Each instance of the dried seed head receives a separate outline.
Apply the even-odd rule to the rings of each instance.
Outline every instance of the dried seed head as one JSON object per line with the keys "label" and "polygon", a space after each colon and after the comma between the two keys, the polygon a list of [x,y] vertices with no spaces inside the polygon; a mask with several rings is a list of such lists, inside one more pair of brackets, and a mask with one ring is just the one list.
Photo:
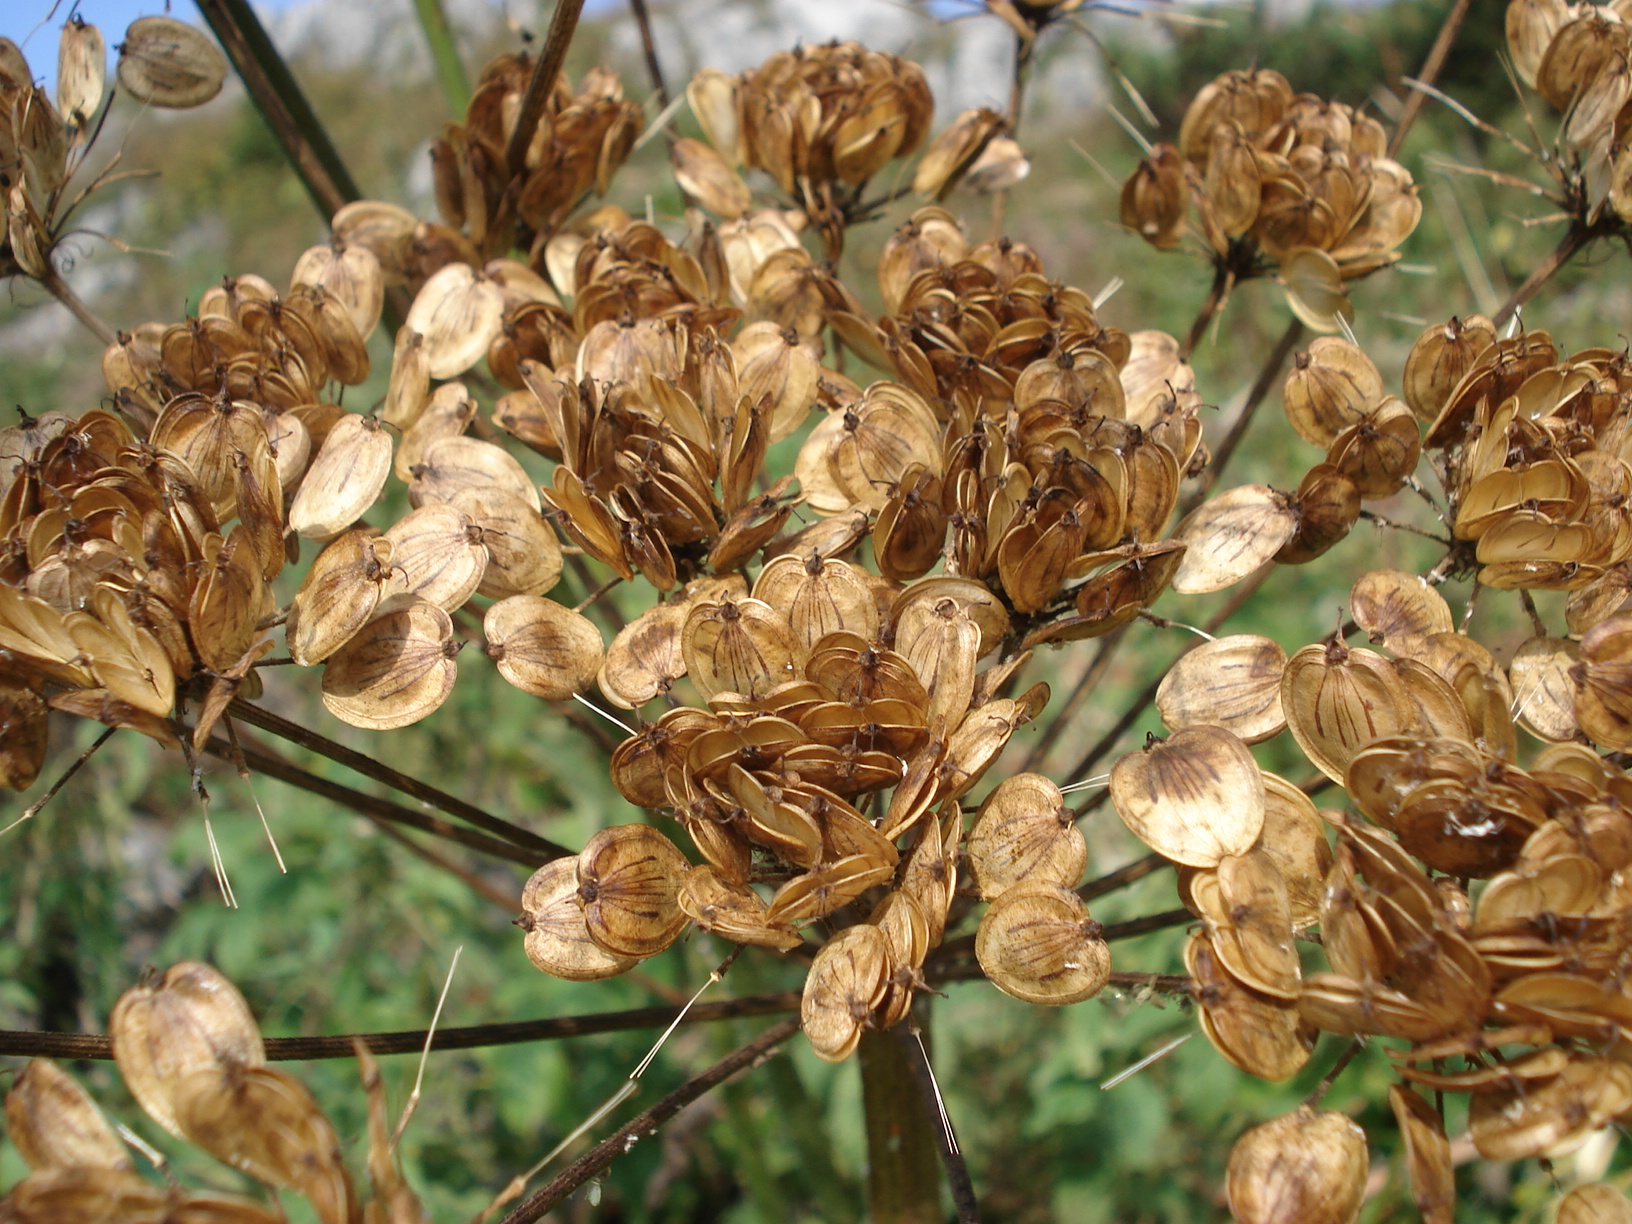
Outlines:
{"label": "dried seed head", "polygon": [[183,962],[171,967],[151,985],[141,985],[126,991],[116,1003],[107,1023],[115,1060],[131,1094],[155,1122],[175,1136],[186,1139],[176,1116],[178,1090],[190,1074],[229,1066],[249,1068],[264,1066],[265,1057],[259,1030],[245,1000],[229,980],[212,967],[198,962]]}
{"label": "dried seed head", "polygon": [[1111,770],[1110,795],[1118,814],[1133,833],[1163,856],[1190,866],[1213,868],[1227,855],[1245,854],[1257,840],[1264,824],[1265,790],[1263,777],[1247,746],[1236,736],[1219,726],[1192,726],[1119,759]]}
{"label": "dried seed head", "polygon": [[1350,1224],[1359,1215],[1370,1161],[1364,1133],[1349,1117],[1334,1111],[1316,1111],[1305,1108],[1255,1127],[1243,1134],[1231,1151],[1225,1189],[1234,1219],[1241,1224]]}
{"label": "dried seed head", "polygon": [[164,108],[183,109],[199,106],[215,97],[224,84],[228,63],[211,39],[198,29],[168,16],[140,17],[129,26],[119,50],[117,73],[120,85],[139,102]]}

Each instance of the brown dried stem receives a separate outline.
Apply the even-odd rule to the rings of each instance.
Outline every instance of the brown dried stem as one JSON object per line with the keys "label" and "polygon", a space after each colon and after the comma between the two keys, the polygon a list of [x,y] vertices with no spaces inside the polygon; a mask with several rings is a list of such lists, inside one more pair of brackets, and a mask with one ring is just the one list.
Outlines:
{"label": "brown dried stem", "polygon": [[[463,1050],[594,1035],[607,1032],[665,1028],[683,1011],[680,1006],[655,1006],[629,1010],[460,1027],[370,1033],[265,1039],[266,1056],[273,1061],[308,1061],[355,1057],[355,1041],[360,1041],[374,1054],[417,1054],[425,1049],[428,1036],[432,1050]],[[101,1034],[0,1030],[0,1055],[105,1060],[112,1057],[108,1038]],[[800,992],[791,991],[694,1004],[681,1022],[689,1024],[770,1014],[798,1009]]]}
{"label": "brown dried stem", "polygon": [[118,341],[113,329],[92,310],[70,287],[55,268],[51,267],[47,276],[38,282],[105,345],[113,345]]}
{"label": "brown dried stem", "polygon": [[541,836],[487,812],[267,710],[236,697],[227,710],[230,715],[363,774],[517,846],[536,852],[544,857],[534,859],[534,864],[575,853]]}
{"label": "brown dried stem", "polygon": [[671,100],[658,57],[646,0],[630,0],[630,6],[640,34],[643,56],[649,78],[658,96],[660,108],[666,108]]}
{"label": "brown dried stem", "polygon": [[199,0],[200,10],[237,71],[251,97],[326,222],[345,204],[361,198],[358,190],[322,124],[246,0]]}
{"label": "brown dried stem", "polygon": [[907,1068],[918,1091],[921,1106],[931,1119],[931,1125],[959,1224],[979,1224],[980,1215],[966,1161],[958,1145],[936,1083],[932,1067],[917,1025],[914,1021],[906,1031],[897,1030],[895,1036]]}
{"label": "brown dried stem", "polygon": [[[537,853],[504,840],[453,825],[439,818],[322,778],[276,755],[247,744],[240,744],[241,758],[245,765],[259,773],[337,803],[371,820],[414,828],[490,856],[531,868],[541,865],[543,861]],[[211,755],[235,764],[237,760],[229,741],[214,735],[204,749]]]}
{"label": "brown dried stem", "polygon": [[[1455,0],[1443,23],[1418,75],[1418,80],[1431,86],[1445,62],[1469,7],[1469,0]],[[1412,90],[1387,148],[1387,155],[1391,158],[1395,157],[1419,114],[1425,100],[1425,93],[1420,90]]]}
{"label": "brown dried stem", "polygon": [[1501,328],[1559,271],[1593,239],[1605,234],[1604,222],[1600,221],[1591,226],[1573,223],[1550,254],[1538,265],[1515,291],[1494,318],[1496,328]]}
{"label": "brown dried stem", "polygon": [[506,163],[512,178],[519,177],[525,168],[525,156],[563,63],[583,6],[583,0],[557,0],[543,48],[535,64],[520,106],[517,123],[506,149]]}
{"label": "brown dried stem", "polygon": [[740,1072],[758,1064],[800,1029],[799,1019],[792,1016],[769,1029],[666,1096],[597,1145],[506,1215],[499,1224],[532,1224],[578,1188],[601,1173],[685,1107]]}
{"label": "brown dried stem", "polygon": [[1152,853],[1127,864],[1123,867],[1088,882],[1076,890],[1079,896],[1085,901],[1090,901],[1127,886],[1171,864],[1169,860],[1158,854]]}
{"label": "brown dried stem", "polygon": [[1180,516],[1187,514],[1202,502],[1216,484],[1248,429],[1258,408],[1279,376],[1282,367],[1303,335],[1304,325],[1295,318],[1290,320],[1286,329],[1263,364],[1243,406],[1229,432],[1216,449],[1207,468],[1189,492],[1180,507]]}
{"label": "brown dried stem", "polygon": [[1180,346],[1178,354],[1179,360],[1187,362],[1223,303],[1232,276],[1224,265],[1216,265],[1212,285],[1187,334]]}

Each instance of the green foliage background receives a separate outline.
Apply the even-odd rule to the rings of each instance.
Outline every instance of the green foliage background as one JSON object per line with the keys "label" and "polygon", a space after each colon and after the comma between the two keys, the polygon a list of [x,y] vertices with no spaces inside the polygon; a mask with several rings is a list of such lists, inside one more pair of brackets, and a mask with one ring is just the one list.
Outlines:
{"label": "green foliage background", "polygon": [[[253,784],[290,870],[280,875],[265,845],[248,784],[212,763],[208,808],[241,908],[223,909],[210,876],[201,808],[180,762],[135,735],[118,735],[39,818],[0,838],[0,1027],[99,1031],[114,1000],[146,966],[206,958],[241,985],[269,1035],[417,1028],[428,1021],[455,948],[465,948],[442,1023],[454,1025],[616,1009],[689,996],[726,949],[696,937],[624,979],[585,986],[549,980],[527,965],[511,916],[345,811],[266,779]],[[1294,1083],[1270,1086],[1241,1075],[1196,1039],[1108,1093],[1099,1083],[1196,1024],[1183,1006],[1114,993],[1059,1012],[1020,1005],[984,983],[964,983],[933,1003],[934,1060],[988,1220],[1181,1224],[1227,1218],[1218,1193],[1230,1141],[1245,1127],[1293,1107],[1341,1052],[1325,1043]],[[563,1211],[564,1220],[783,1221],[858,1219],[865,1175],[858,1070],[820,1064],[796,1040],[786,1054],[695,1107]],[[162,168],[162,177],[109,191],[111,227],[124,242],[169,254],[122,254],[76,239],[92,267],[139,269],[96,303],[116,325],[175,318],[223,273],[256,270],[277,281],[324,231],[256,113],[241,98],[195,114],[131,124],[123,164]],[[317,709],[308,675],[269,671],[266,704],[492,811],[575,846],[601,825],[635,818],[561,712],[514,691],[471,649],[452,700],[424,724],[380,737],[346,729]],[[650,1034],[632,1033],[433,1057],[402,1155],[435,1220],[465,1220],[614,1091],[649,1046]],[[1553,242],[1533,200],[1439,168],[1445,161],[1527,174],[1517,153],[1431,105],[1404,152],[1428,205],[1400,269],[1358,286],[1356,331],[1391,383],[1423,323],[1494,307]],[[1094,292],[1117,276],[1127,282],[1103,311],[1110,324],[1184,332],[1210,281],[1202,262],[1152,251],[1117,227],[1116,191],[1077,149],[1121,178],[1140,153],[1103,112],[1030,120],[1022,135],[1034,172],[1010,202],[1007,232],[1041,251],[1051,273]],[[1188,96],[1225,67],[1276,66],[1300,87],[1361,105],[1419,65],[1448,5],[1400,0],[1374,9],[1316,7],[1302,23],[1274,26],[1255,10],[1207,10],[1224,24],[1186,31],[1157,50],[1097,16],[1093,24],[1171,137]],[[402,200],[408,165],[446,116],[428,84],[302,67],[302,79],[367,195]],[[1419,568],[1431,558],[1411,536],[1362,529],[1305,569],[1281,569],[1225,630],[1266,633],[1291,650],[1330,631],[1352,580],[1369,567]],[[1195,358],[1201,394],[1229,417],[1287,319],[1277,289],[1261,283],[1242,287]],[[1557,281],[1530,313],[1568,348],[1622,343],[1629,299],[1621,254],[1597,252]],[[1138,624],[1111,675],[1060,736],[1042,769],[1060,778],[1141,686],[1183,648],[1182,632]],[[75,334],[39,357],[12,349],[0,370],[4,397],[33,411],[93,407],[103,393],[95,345]],[[1495,66],[1504,5],[1476,0],[1441,85],[1492,123],[1523,133],[1521,103]],[[1383,1098],[1388,1060],[1374,1049],[1352,1064],[1326,1101],[1366,1123],[1385,1182],[1365,1220],[1413,1219]],[[1550,1212],[1550,1175],[1533,1166],[1463,1168],[1464,1221],[1537,1220]],[[1290,434],[1271,394],[1228,478],[1291,487],[1318,455]],[[763,1027],[764,1020],[682,1029],[653,1066],[638,1102],[648,1102]],[[135,1109],[109,1065],[75,1067],[109,1111],[167,1153],[184,1181],[241,1189],[235,1175],[159,1135]],[[298,1068],[333,1117],[361,1173],[363,1098],[349,1061]],[[613,197],[627,204],[650,190],[660,217],[679,213],[658,141],[621,173]],[[1094,907],[1104,922],[1173,907],[1172,876],[1163,872]],[[798,986],[799,968],[751,955],[733,969],[716,997]],[[1182,931],[1117,944],[1117,968],[1174,972]],[[1086,822],[1097,874],[1140,853],[1104,807]],[[843,271],[870,292],[876,252],[905,209],[855,235]],[[1039,656],[1031,671],[1066,693],[1093,652],[1082,648]],[[585,25],[568,61],[574,74],[600,59],[619,12]],[[1475,622],[1502,652],[1524,636],[1507,605],[1490,600]],[[50,779],[88,743],[96,729],[65,720],[55,727]],[[0,309],[0,330],[55,307],[22,287]],[[1094,54],[1074,29],[1049,32],[1041,59]],[[1155,611],[1199,623],[1217,601],[1169,596]],[[520,870],[474,862],[485,880],[519,897]],[[393,1102],[405,1098],[415,1060],[386,1060]],[[1302,777],[1287,745],[1269,744],[1262,763]],[[22,1175],[16,1151],[0,1144],[0,1186]],[[290,752],[317,773],[369,788],[327,762]],[[979,233],[986,204],[965,198],[954,205]],[[994,780],[1026,752],[1036,729],[1022,734]],[[35,795],[0,799],[0,826]],[[638,65],[621,64],[632,95],[644,94]],[[372,404],[384,390],[378,377],[351,400]],[[375,362],[383,370],[390,347],[376,335]],[[1150,715],[1126,739],[1159,728]],[[493,48],[466,48],[471,66]]]}

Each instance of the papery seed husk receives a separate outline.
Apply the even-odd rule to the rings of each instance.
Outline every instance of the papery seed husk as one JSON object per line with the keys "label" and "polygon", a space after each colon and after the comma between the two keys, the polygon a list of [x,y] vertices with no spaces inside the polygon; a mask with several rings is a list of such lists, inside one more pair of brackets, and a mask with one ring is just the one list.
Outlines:
{"label": "papery seed husk", "polygon": [[454,636],[451,619],[443,610],[421,600],[402,610],[372,621],[327,660],[322,682],[322,700],[329,712],[351,725],[372,730],[390,730],[416,722],[438,709],[451,692],[456,676]]}
{"label": "papery seed husk", "polygon": [[673,600],[649,609],[618,632],[607,652],[597,678],[603,694],[621,708],[634,709],[668,692],[676,680],[685,674],[685,663],[681,647],[681,633],[688,610],[686,602]]}
{"label": "papery seed husk", "polygon": [[[1632,1200],[1608,1184],[1600,1182],[1577,1187],[1568,1193],[1559,1204],[1554,1224],[1632,1224]],[[1438,1220],[1429,1224],[1439,1224]]]}
{"label": "papery seed husk", "polygon": [[1359,627],[1369,635],[1373,643],[1383,645],[1397,654],[1415,654],[1414,647],[1432,633],[1453,631],[1454,625],[1450,608],[1438,591],[1416,575],[1396,570],[1373,570],[1361,576],[1351,588],[1349,601],[1351,613]]}
{"label": "papery seed husk", "polygon": [[1456,1195],[1451,1149],[1439,1114],[1415,1090],[1396,1083],[1389,1088],[1389,1100],[1405,1145],[1405,1160],[1413,1199],[1426,1224],[1453,1224]]}
{"label": "papery seed husk", "polygon": [[621,825],[603,829],[589,840],[577,860],[578,896],[591,938],[606,951],[619,956],[647,957],[665,949],[685,927],[687,920],[678,903],[679,887],[689,864],[676,846],[659,832],[647,825]]}
{"label": "papery seed husk", "polygon": [[528,501],[497,490],[476,489],[455,493],[449,504],[466,514],[481,533],[481,541],[489,557],[477,593],[496,600],[513,595],[541,595],[554,588],[561,575],[563,559],[558,540],[546,520]]}
{"label": "papery seed husk", "polygon": [[1219,591],[1243,579],[1274,557],[1275,553],[1292,538],[1297,529],[1297,517],[1285,496],[1264,485],[1246,485],[1225,491],[1207,500],[1174,528],[1173,539],[1188,546],[1172,581],[1172,589],[1184,595]]}
{"label": "papery seed husk", "polygon": [[1571,674],[1577,663],[1578,655],[1576,643],[1558,638],[1532,638],[1519,647],[1509,664],[1509,678],[1517,704],[1514,713],[1521,725],[1541,739],[1556,742],[1573,740],[1582,731],[1575,717],[1575,686]]}
{"label": "papery seed husk", "polygon": [[1264,1080],[1279,1081],[1292,1076],[1306,1064],[1314,1046],[1315,1030],[1303,1023],[1297,1007],[1257,994],[1234,980],[1224,971],[1208,937],[1201,930],[1192,934],[1185,948],[1185,964],[1195,982],[1194,990],[1203,1031],[1216,1050],[1237,1067]]}
{"label": "papery seed husk", "polygon": [[495,660],[501,674],[516,687],[546,700],[566,700],[590,687],[602,663],[603,647],[600,631],[585,616],[541,596],[519,595],[496,602],[487,611],[482,625],[489,655]]}
{"label": "papery seed husk", "polygon": [[1264,825],[1254,848],[1262,851],[1275,861],[1286,883],[1291,916],[1295,928],[1302,929],[1319,921],[1327,873],[1332,865],[1332,853],[1325,835],[1325,827],[1309,797],[1298,787],[1278,775],[1266,771],[1262,773],[1266,797]]}
{"label": "papery seed husk", "polygon": [[1235,635],[1206,642],[1186,653],[1169,670],[1157,690],[1156,703],[1164,724],[1171,730],[1202,723],[1224,726],[1250,745],[1275,736],[1286,725],[1280,702],[1280,682],[1287,660],[1285,651],[1270,639],[1254,635]]}
{"label": "papery seed husk", "polygon": [[375,615],[383,615],[402,609],[419,598],[451,613],[464,604],[478,588],[488,562],[487,552],[464,512],[451,505],[435,503],[421,506],[391,525],[381,538],[391,546],[390,573],[383,586]]}
{"label": "papery seed husk", "polygon": [[344,244],[338,241],[310,248],[300,256],[291,275],[291,286],[310,285],[321,287],[343,305],[360,339],[366,340],[372,333],[383,309],[385,278],[379,259],[369,247],[361,243]]}
{"label": "papery seed husk", "polygon": [[1314,341],[1307,352],[1298,354],[1282,390],[1287,417],[1300,436],[1317,446],[1329,447],[1340,433],[1367,415],[1383,396],[1383,381],[1374,363],[1354,344],[1340,337],[1323,336]]}
{"label": "papery seed husk", "polygon": [[77,129],[84,130],[96,114],[105,95],[107,53],[104,39],[96,26],[87,23],[76,16],[64,24],[59,40],[57,88],[57,105],[66,123]]}
{"label": "papery seed husk", "polygon": [[1402,733],[1414,724],[1415,708],[1406,689],[1386,660],[1374,652],[1331,643],[1306,646],[1290,658],[1283,678],[1282,703],[1289,727],[1310,762],[1340,784],[1355,753],[1369,740]]}
{"label": "papery seed husk", "polygon": [[1558,1077],[1540,1085],[1528,1084],[1475,1095],[1470,1103],[1469,1130],[1479,1155],[1491,1160],[1517,1160],[1544,1154],[1558,1155],[1580,1146],[1597,1129],[1632,1105],[1632,1069],[1613,1059],[1579,1056],[1573,1057]]}
{"label": "papery seed husk", "polygon": [[1089,918],[1086,904],[1071,890],[1044,884],[1022,884],[1008,890],[988,907],[976,935],[976,955],[987,977],[1003,992],[1023,1001],[1048,1005],[1068,1005],[1097,995],[1109,979],[1112,959],[1098,923]]}
{"label": "papery seed husk", "polygon": [[1263,778],[1249,750],[1239,738],[1223,728],[1203,725],[1182,729],[1168,739],[1121,757],[1111,770],[1110,793],[1114,807],[1131,832],[1163,856],[1190,866],[1212,868],[1226,855],[1246,853],[1258,838],[1264,823],[1265,792]]}
{"label": "papery seed husk", "polygon": [[682,648],[689,677],[706,698],[720,691],[739,692],[751,697],[765,692],[793,675],[794,662],[801,652],[798,643],[783,617],[763,601],[754,599],[699,600],[691,605],[682,631]]}
{"label": "papery seed husk", "polygon": [[131,1164],[127,1150],[85,1090],[50,1059],[33,1058],[19,1072],[4,1100],[8,1136],[26,1165],[33,1171],[61,1168],[88,1167],[107,1169],[129,1169]]}
{"label": "papery seed husk", "polygon": [[766,904],[748,885],[731,882],[713,866],[706,864],[687,870],[678,897],[679,908],[698,926],[737,943],[768,947],[784,951],[800,946],[804,940],[790,924],[769,922]]}
{"label": "papery seed husk", "polygon": [[140,17],[127,28],[119,53],[117,72],[120,85],[139,102],[164,108],[183,109],[199,106],[215,97],[224,84],[228,62],[207,35],[195,27],[167,16]]}
{"label": "papery seed husk", "polygon": [[176,1119],[184,1137],[218,1159],[270,1185],[295,1188],[310,1201],[321,1224],[348,1224],[356,1210],[350,1177],[343,1164],[338,1136],[310,1093],[296,1078],[279,1068],[228,1064],[194,1071],[176,1084]]}
{"label": "papery seed husk", "polygon": [[390,434],[374,419],[348,413],[329,432],[290,504],[287,527],[302,537],[322,541],[330,540],[351,526],[375,503],[391,469],[392,442]]}
{"label": "papery seed husk", "polygon": [[35,781],[44,762],[49,736],[48,705],[34,688],[0,681],[0,784],[19,791],[27,789]]}
{"label": "papery seed husk", "polygon": [[393,464],[394,473],[406,483],[413,479],[412,468],[422,463],[427,449],[438,441],[462,434],[476,418],[477,406],[463,383],[449,382],[435,388],[415,421],[403,433]]}
{"label": "papery seed husk", "polygon": [[969,838],[968,857],[983,899],[991,901],[1023,882],[1075,887],[1088,861],[1087,844],[1057,786],[1044,776],[1029,773],[1012,776],[1000,782],[983,803]]}
{"label": "papery seed husk", "polygon": [[317,556],[290,605],[285,631],[290,655],[299,666],[311,666],[328,658],[374,617],[383,586],[390,576],[391,545],[367,529],[356,529],[335,539]]}
{"label": "papery seed husk", "polygon": [[854,1052],[870,1011],[881,1000],[888,983],[889,955],[887,938],[875,927],[863,924],[847,928],[828,941],[817,955],[806,978],[801,1004],[802,1027],[815,1053],[826,1062],[842,1062]]}
{"label": "papery seed husk", "polygon": [[8,1220],[21,1224],[84,1224],[87,1220],[105,1224],[180,1224],[180,1217],[171,1213],[171,1195],[129,1169],[78,1168],[53,1169],[29,1174],[13,1185],[4,1199]]}
{"label": "papery seed husk", "polygon": [[455,436],[435,440],[426,445],[413,471],[414,479],[409,488],[410,499],[416,506],[436,501],[451,501],[458,493],[473,489],[490,489],[508,494],[525,502],[536,511],[542,510],[538,487],[514,457],[495,444],[466,436]]}
{"label": "papery seed husk", "polygon": [[417,294],[407,316],[406,325],[424,337],[423,344],[430,377],[436,380],[455,378],[476,364],[484,356],[503,325],[503,294],[499,286],[464,263],[447,264],[431,276]]}
{"label": "papery seed husk", "polygon": [[228,1065],[255,1067],[265,1064],[265,1056],[259,1030],[245,1000],[229,980],[208,964],[183,961],[171,967],[153,984],[134,987],[121,995],[109,1016],[108,1027],[113,1056],[132,1095],[153,1120],[177,1138],[185,1138],[176,1120],[173,1095],[180,1080],[194,1071]]}
{"label": "papery seed husk", "polygon": [[1255,1127],[1244,1133],[1231,1150],[1225,1190],[1236,1224],[1351,1224],[1358,1216],[1365,1194],[1369,1162],[1365,1133],[1353,1120],[1338,1111],[1303,1109]]}
{"label": "papery seed husk", "polygon": [[573,981],[601,980],[621,974],[638,963],[638,958],[615,955],[604,950],[590,938],[582,909],[577,900],[577,859],[564,857],[539,868],[526,884],[522,896],[522,918],[518,923],[526,932],[525,951],[537,969],[556,977]]}

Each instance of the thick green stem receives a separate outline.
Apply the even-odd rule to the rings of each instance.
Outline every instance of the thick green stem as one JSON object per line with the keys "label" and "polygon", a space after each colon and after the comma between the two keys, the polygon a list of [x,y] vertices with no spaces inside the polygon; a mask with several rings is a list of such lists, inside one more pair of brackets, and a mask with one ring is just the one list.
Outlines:
{"label": "thick green stem", "polygon": [[471,93],[467,75],[457,49],[454,34],[441,0],[414,0],[415,9],[429,48],[438,82],[448,103],[449,111],[456,119],[463,116],[467,108]]}
{"label": "thick green stem", "polygon": [[940,1161],[933,1128],[939,1123],[926,1112],[907,1055],[893,1033],[868,1030],[862,1034],[859,1050],[868,1145],[870,1218],[872,1224],[939,1224],[942,1219]]}

